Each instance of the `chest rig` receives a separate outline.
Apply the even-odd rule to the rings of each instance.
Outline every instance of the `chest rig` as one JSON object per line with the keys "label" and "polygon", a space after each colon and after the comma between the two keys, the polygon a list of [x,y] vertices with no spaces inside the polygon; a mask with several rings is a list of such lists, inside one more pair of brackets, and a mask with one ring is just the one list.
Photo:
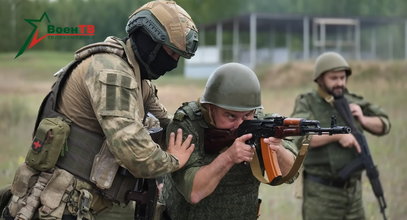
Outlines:
{"label": "chest rig", "polygon": [[[68,150],[63,157],[59,157],[56,166],[68,171],[79,179],[88,183],[98,190],[100,194],[110,200],[117,202],[124,203],[128,202],[126,195],[129,191],[133,190],[138,180],[130,174],[125,168],[118,166],[111,154],[109,160],[114,168],[110,174],[115,177],[110,179],[103,188],[99,184],[95,184],[95,180],[91,176],[95,156],[107,151],[102,146],[106,145],[104,136],[99,134],[82,128],[72,122],[70,126],[70,133],[67,142]],[[75,60],[70,63],[55,74],[58,77],[51,90],[44,99],[40,107],[35,125],[34,134],[42,119],[57,117],[67,118],[66,116],[56,111],[58,103],[61,97],[61,93],[68,79],[72,72],[85,58],[98,53],[111,53],[123,57],[126,49],[125,44],[119,40],[115,40],[122,45],[109,42],[103,42],[89,45],[79,50],[75,56]],[[139,103],[140,109],[144,115],[143,103]],[[138,70],[138,66],[134,68]]]}

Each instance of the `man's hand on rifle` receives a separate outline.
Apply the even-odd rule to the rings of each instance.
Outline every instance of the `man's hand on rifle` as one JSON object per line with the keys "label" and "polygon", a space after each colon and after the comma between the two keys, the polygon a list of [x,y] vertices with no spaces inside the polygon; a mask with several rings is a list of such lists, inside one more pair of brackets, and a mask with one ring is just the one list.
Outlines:
{"label": "man's hand on rifle", "polygon": [[355,147],[358,153],[361,153],[361,148],[355,137],[354,138],[353,134],[339,134],[337,135],[339,139],[338,141],[341,145],[343,147],[348,148]]}
{"label": "man's hand on rifle", "polygon": [[188,137],[183,142],[182,139],[183,135],[182,134],[182,129],[178,129],[177,131],[177,135],[174,134],[176,133],[171,132],[169,139],[168,147],[167,152],[171,154],[178,159],[179,163],[179,168],[182,168],[186,163],[194,150],[195,145],[191,143],[192,139],[192,135],[188,135]]}
{"label": "man's hand on rifle", "polygon": [[285,149],[282,145],[282,139],[273,137],[268,137],[270,138],[264,138],[264,142],[268,145],[270,149],[276,152],[277,156],[279,156],[284,149],[285,151]]}
{"label": "man's hand on rifle", "polygon": [[231,146],[224,152],[231,161],[235,164],[241,163],[244,162],[250,162],[253,158],[254,153],[255,151],[254,147],[251,146],[245,143],[252,138],[252,134],[245,134],[235,139],[235,140]]}
{"label": "man's hand on rifle", "polygon": [[342,147],[349,148],[355,147],[356,151],[361,154],[361,148],[354,135],[352,134],[336,134],[334,135],[324,135],[326,136],[313,135],[310,143],[310,147],[321,147],[327,144],[334,142],[339,142],[339,143]]}
{"label": "man's hand on rifle", "polygon": [[376,135],[380,135],[384,133],[384,126],[382,120],[378,117],[372,117],[366,116],[364,115],[360,106],[352,103],[353,104],[349,104],[350,109],[352,114],[360,123],[363,127],[365,129]]}
{"label": "man's hand on rifle", "polygon": [[283,143],[282,139],[273,137],[268,137],[270,138],[264,138],[264,143],[266,143],[270,149],[276,153],[277,158],[282,174],[285,175],[288,173],[292,166],[295,160],[295,158],[291,152],[285,148],[283,147]]}
{"label": "man's hand on rifle", "polygon": [[361,122],[363,121],[364,115],[360,106],[356,104],[352,103],[353,104],[349,104],[349,107],[353,116],[359,121]]}

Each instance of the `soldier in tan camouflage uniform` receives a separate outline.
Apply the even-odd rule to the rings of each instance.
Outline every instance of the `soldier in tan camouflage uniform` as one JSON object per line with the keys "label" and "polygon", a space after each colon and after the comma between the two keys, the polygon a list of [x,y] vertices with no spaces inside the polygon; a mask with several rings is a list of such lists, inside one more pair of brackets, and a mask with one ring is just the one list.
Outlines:
{"label": "soldier in tan camouflage uniform", "polygon": [[[362,197],[361,170],[354,171],[347,180],[341,179],[339,173],[343,167],[350,164],[361,151],[360,145],[353,134],[339,134],[330,136],[313,136],[310,142],[310,148],[304,162],[304,177],[302,213],[304,220],[322,220],[365,219]],[[365,130],[372,134],[380,136],[390,132],[390,120],[382,108],[367,101],[360,96],[349,92],[346,86],[348,80],[352,72],[350,66],[340,54],[333,52],[327,52],[320,55],[316,61],[313,79],[318,85],[317,90],[301,94],[297,97],[292,117],[296,117],[319,120],[323,128],[331,123],[329,119],[332,115],[336,115],[338,125],[348,125],[334,104],[335,100],[345,98],[350,103],[349,107],[357,128],[361,132]],[[297,147],[302,143],[301,138],[297,138]]]}
{"label": "soldier in tan camouflage uniform", "polygon": [[[175,113],[173,121],[169,124],[167,132],[173,132],[180,128],[189,133],[193,134],[193,142],[196,147],[185,167],[167,176],[164,182],[163,197],[167,210],[163,215],[174,220],[189,219],[200,219],[204,220],[213,219],[257,219],[259,205],[258,196],[260,181],[254,177],[248,162],[252,161],[254,154],[254,149],[245,142],[250,139],[252,134],[247,134],[237,137],[236,130],[244,120],[266,117],[261,112],[260,84],[255,73],[246,66],[236,63],[229,63],[218,68],[209,78],[202,98],[197,102],[184,103]],[[290,142],[273,137],[265,139],[271,149],[276,152],[282,173],[286,175],[292,166],[296,157],[295,146]],[[287,180],[290,184],[295,177]]]}
{"label": "soldier in tan camouflage uniform", "polygon": [[[113,202],[123,204],[127,203],[127,192],[133,190],[136,184],[135,178],[151,178],[175,171],[184,166],[194,148],[191,144],[191,134],[182,142],[182,130],[172,131],[166,152],[153,141],[143,123],[148,111],[157,118],[162,127],[166,127],[171,118],[157,97],[157,91],[151,80],[156,79],[175,68],[180,57],[191,58],[197,48],[198,32],[190,16],[173,1],[152,1],[139,8],[130,16],[126,29],[128,37],[124,39],[109,37],[103,42],[85,46],[77,51],[73,62],[58,72],[58,79],[49,95],[45,98],[38,115],[32,151],[17,171],[11,189],[13,196],[4,214],[7,220],[15,217],[19,219],[90,219],[102,211],[112,206]],[[55,165],[41,169],[47,161],[42,164],[32,159],[42,152],[47,143],[58,137],[52,130],[45,133],[45,141],[41,142],[40,134],[43,127],[42,123],[47,117],[54,121],[57,117],[70,126],[69,134]]]}

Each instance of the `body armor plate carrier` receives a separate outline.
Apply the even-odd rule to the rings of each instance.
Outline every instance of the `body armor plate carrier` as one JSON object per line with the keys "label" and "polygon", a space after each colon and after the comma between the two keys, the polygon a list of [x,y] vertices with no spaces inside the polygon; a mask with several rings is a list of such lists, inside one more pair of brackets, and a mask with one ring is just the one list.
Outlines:
{"label": "body armor plate carrier", "polygon": [[[80,179],[94,186],[94,188],[99,190],[102,195],[115,202],[127,203],[126,194],[130,191],[134,189],[137,179],[130,174],[127,170],[120,166],[117,171],[111,187],[103,190],[97,187],[90,179],[91,169],[92,171],[93,160],[89,160],[89,158],[95,158],[95,155],[99,153],[106,137],[82,128],[72,122],[70,134],[67,140],[68,151],[63,157],[59,157],[56,166],[68,171]],[[40,107],[35,125],[34,135],[42,118],[47,118],[58,117],[67,118],[66,116],[57,112],[56,109],[61,92],[67,80],[74,69],[85,58],[95,53],[111,53],[117,51],[119,56],[123,56],[123,48],[120,52],[118,48],[112,48],[112,45],[108,44],[98,43],[91,51],[87,56],[80,59],[77,58],[62,69],[57,74],[58,78],[52,87],[52,89],[44,99]]]}

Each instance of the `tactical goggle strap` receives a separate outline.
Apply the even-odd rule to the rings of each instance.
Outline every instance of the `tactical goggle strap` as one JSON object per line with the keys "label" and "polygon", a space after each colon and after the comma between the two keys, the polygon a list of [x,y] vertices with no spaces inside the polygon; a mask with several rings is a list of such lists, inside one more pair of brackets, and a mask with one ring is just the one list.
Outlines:
{"label": "tactical goggle strap", "polygon": [[[260,144],[260,153],[258,147],[256,148],[256,152],[250,164],[251,169],[253,174],[260,182],[271,185],[280,185],[286,182],[296,176],[304,160],[309,147],[310,138],[311,137],[307,135],[304,139],[301,147],[295,160],[293,165],[287,175],[283,176],[282,175],[278,162],[276,153],[269,148],[264,142],[262,138]],[[263,176],[262,170],[260,166],[259,153],[261,154],[261,159],[262,157],[266,176]]]}

